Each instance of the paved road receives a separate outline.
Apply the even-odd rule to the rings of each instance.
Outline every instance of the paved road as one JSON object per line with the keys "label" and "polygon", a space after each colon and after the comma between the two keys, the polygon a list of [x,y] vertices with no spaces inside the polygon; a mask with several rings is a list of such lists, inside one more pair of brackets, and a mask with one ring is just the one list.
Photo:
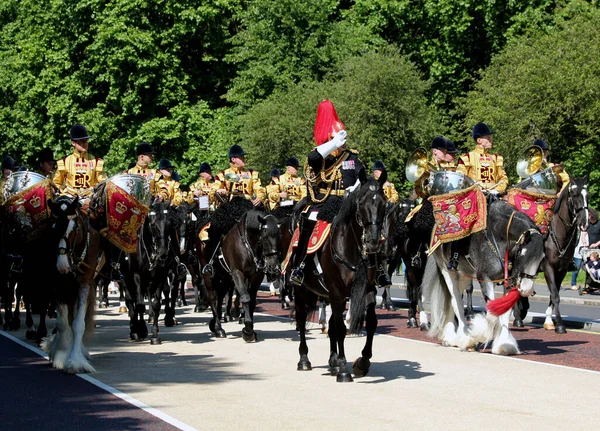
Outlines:
{"label": "paved road", "polygon": [[[248,344],[241,339],[241,326],[233,322],[225,324],[228,339],[215,339],[208,331],[209,313],[192,313],[192,305],[178,310],[179,325],[172,328],[161,327],[162,346],[151,346],[148,341],[135,343],[128,340],[128,321],[115,307],[98,311],[96,334],[89,346],[96,371],[92,377],[134,399],[137,404],[152,407],[141,412],[116,397],[90,385],[88,381],[51,369],[48,363],[0,335],[0,374],[7,385],[0,415],[3,424],[10,417],[9,429],[27,430],[102,429],[208,429],[241,428],[249,430],[295,430],[326,427],[335,430],[371,429],[388,430],[411,427],[422,429],[463,429],[474,424],[485,424],[486,429],[539,429],[595,429],[600,419],[598,409],[586,408],[597,396],[600,377],[598,334],[574,330],[563,336],[532,326],[514,332],[523,352],[519,357],[507,358],[492,356],[489,352],[469,353],[443,347],[420,331],[406,328],[406,310],[378,312],[379,322],[370,375],[351,384],[338,384],[327,372],[329,340],[316,329],[310,331],[309,344],[313,372],[296,372],[298,338],[287,311],[282,310],[275,299],[261,294],[256,328],[260,342]],[[349,359],[357,357],[364,342],[364,337],[352,337],[346,340]],[[22,330],[11,335],[24,340]]]}

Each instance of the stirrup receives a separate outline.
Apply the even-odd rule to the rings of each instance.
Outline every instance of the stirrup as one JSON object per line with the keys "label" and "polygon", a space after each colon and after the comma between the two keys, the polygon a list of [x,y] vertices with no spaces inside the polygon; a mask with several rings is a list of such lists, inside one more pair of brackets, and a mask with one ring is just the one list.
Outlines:
{"label": "stirrup", "polygon": [[302,285],[304,276],[304,274],[301,268],[297,267],[292,270],[292,271],[290,275],[290,280],[294,285],[298,286]]}
{"label": "stirrup", "polygon": [[458,268],[459,263],[458,259],[458,255],[459,254],[455,253],[448,262],[447,269],[451,271],[456,271]]}
{"label": "stirrup", "polygon": [[420,256],[420,252],[419,252],[414,256],[412,257],[411,262],[411,266],[415,268],[422,268],[422,261]]}
{"label": "stirrup", "polygon": [[386,287],[391,285],[392,283],[390,279],[386,273],[380,273],[377,278],[377,284],[381,287]]}
{"label": "stirrup", "polygon": [[214,268],[212,264],[208,263],[209,264],[206,264],[202,270],[202,274],[204,275],[208,275],[209,277],[213,277],[214,275]]}

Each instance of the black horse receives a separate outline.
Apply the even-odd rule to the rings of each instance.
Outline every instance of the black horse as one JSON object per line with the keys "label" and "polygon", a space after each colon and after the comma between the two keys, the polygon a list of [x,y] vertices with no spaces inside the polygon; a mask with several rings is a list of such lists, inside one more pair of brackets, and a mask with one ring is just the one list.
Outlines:
{"label": "black horse", "polygon": [[[544,329],[554,329],[558,333],[567,333],[559,309],[560,299],[559,292],[561,284],[568,270],[569,265],[572,260],[578,240],[577,235],[578,231],[587,229],[588,223],[588,197],[587,184],[590,176],[580,178],[572,178],[569,184],[563,189],[556,202],[553,217],[549,228],[549,232],[544,242],[545,258],[540,267],[544,274],[550,293],[550,301],[546,313],[546,318],[544,324]],[[521,328],[529,306],[528,298],[521,298],[515,309],[515,316],[514,325]],[[556,326],[552,320],[553,311],[556,317]]]}
{"label": "black horse", "polygon": [[[295,288],[295,306],[297,325],[300,335],[298,370],[311,370],[312,366],[308,358],[308,347],[306,341],[306,324],[308,312],[314,310],[318,296],[326,298],[331,305],[332,313],[329,323],[330,352],[329,365],[331,374],[337,376],[337,381],[346,382],[354,380],[347,368],[344,342],[346,331],[343,314],[347,298],[351,298],[351,333],[358,333],[365,320],[367,334],[365,346],[359,358],[354,362],[352,372],[357,378],[366,375],[369,371],[372,354],[372,343],[377,324],[377,318],[375,312],[375,281],[377,269],[377,257],[381,247],[381,230],[386,210],[386,199],[381,186],[386,180],[385,172],[378,180],[361,178],[361,185],[346,197],[338,213],[332,223],[331,231],[323,246],[316,254],[315,259],[310,258],[305,261],[305,277],[302,285]],[[292,270],[288,264],[285,272]]]}
{"label": "black horse", "polygon": [[[177,227],[177,218],[169,201],[163,201],[155,200],[151,205],[138,239],[137,252],[128,256],[128,264],[124,269],[126,291],[125,295],[130,321],[130,338],[135,341],[147,339],[148,331],[144,320],[145,306],[145,296],[149,299],[151,308],[152,324],[151,344],[160,344],[161,342],[158,332],[158,322],[163,292],[167,295],[166,304],[170,303],[169,298],[169,288],[167,278],[170,260],[174,255],[174,247],[176,243],[174,234]],[[174,311],[167,305],[165,312],[165,325],[170,326],[174,325]]]}
{"label": "black horse", "polygon": [[78,198],[73,199],[65,196],[60,196],[49,205],[55,218],[54,228],[59,239],[53,256],[57,257],[56,265],[59,275],[56,292],[57,310],[57,333],[44,340],[42,347],[48,354],[54,368],[62,369],[70,374],[95,371],[89,360],[89,355],[83,343],[85,337],[89,338],[93,332],[94,326],[95,291],[94,278],[100,250],[100,235],[91,225],[88,217],[81,212]]}
{"label": "black horse", "polygon": [[[464,350],[474,349],[478,342],[486,343],[493,339],[492,353],[506,355],[519,353],[517,343],[508,330],[508,321],[510,310],[499,318],[485,317],[481,314],[477,314],[468,326],[465,319],[462,294],[472,279],[479,280],[488,297],[494,298],[493,281],[505,280],[505,274],[509,273],[506,281],[518,287],[521,295],[531,295],[533,291],[533,281],[540,263],[544,257],[543,238],[533,221],[526,215],[515,210],[503,200],[497,200],[488,205],[487,228],[455,243],[454,248],[460,255],[459,271],[448,271],[447,266],[452,248],[449,243],[441,245],[428,259],[423,282],[424,295],[430,306],[431,316],[431,328],[428,335],[438,337],[444,345],[456,346]],[[458,329],[455,325],[455,318],[458,322]]]}

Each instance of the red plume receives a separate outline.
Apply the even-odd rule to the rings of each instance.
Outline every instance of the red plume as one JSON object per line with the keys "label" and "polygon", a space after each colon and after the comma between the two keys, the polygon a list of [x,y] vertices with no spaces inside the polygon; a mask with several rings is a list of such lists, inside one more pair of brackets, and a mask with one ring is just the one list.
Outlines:
{"label": "red plume", "polygon": [[316,119],[314,130],[314,138],[317,145],[320,145],[330,140],[334,134],[341,130],[345,130],[345,126],[339,119],[334,106],[330,100],[324,100],[319,104]]}
{"label": "red plume", "polygon": [[515,305],[519,298],[520,294],[516,287],[513,287],[505,296],[497,299],[492,300],[488,302],[486,308],[489,313],[495,316],[501,316],[509,310]]}

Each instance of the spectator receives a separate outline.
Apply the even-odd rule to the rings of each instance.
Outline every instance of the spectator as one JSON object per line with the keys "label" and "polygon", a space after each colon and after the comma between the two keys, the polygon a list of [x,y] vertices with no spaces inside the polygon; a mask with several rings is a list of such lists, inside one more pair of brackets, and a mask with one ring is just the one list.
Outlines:
{"label": "spectator", "polygon": [[583,247],[588,247],[589,244],[587,231],[581,231],[579,237],[579,241],[575,249],[573,261],[574,261],[574,265],[576,269],[572,272],[571,281],[571,290],[578,290],[577,281],[577,277],[582,264],[582,260],[581,249]]}
{"label": "spectator", "polygon": [[590,274],[593,278],[597,280],[600,279],[600,268],[599,253],[597,252],[592,252],[589,258],[586,262],[587,269]]}
{"label": "spectator", "polygon": [[598,221],[598,213],[595,209],[589,208],[589,225],[587,230],[589,243],[589,248],[600,248],[600,224]]}

